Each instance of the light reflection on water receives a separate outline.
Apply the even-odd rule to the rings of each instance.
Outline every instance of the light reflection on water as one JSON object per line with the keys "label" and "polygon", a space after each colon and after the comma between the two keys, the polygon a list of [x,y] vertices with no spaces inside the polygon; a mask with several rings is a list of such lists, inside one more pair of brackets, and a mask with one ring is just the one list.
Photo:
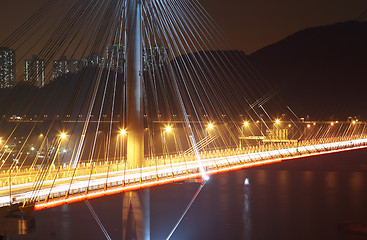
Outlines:
{"label": "light reflection on water", "polygon": [[244,188],[243,186],[244,191],[244,195],[243,214],[242,220],[243,222],[243,238],[246,239],[250,239],[251,237],[251,222],[250,207],[250,203],[251,185],[249,182],[248,178],[246,178],[245,181],[248,180],[248,182],[244,183]]}
{"label": "light reflection on water", "polygon": [[[367,192],[365,188],[367,184],[366,168],[360,168],[365,164],[366,150],[361,150],[346,153],[342,153],[292,161],[225,174],[212,176],[171,238],[175,240],[200,239],[222,240],[227,239],[280,239],[284,240],[305,239],[344,239],[353,240],[366,239],[366,236],[352,235],[338,232],[337,227],[338,223],[344,220],[367,220]],[[37,232],[31,235],[23,237],[10,237],[15,239],[105,239],[93,218],[83,202],[44,211],[36,213],[37,219]],[[165,239],[183,212],[198,187],[197,183],[183,183],[151,188],[151,235],[153,240]],[[121,215],[122,196],[118,195],[90,201],[100,219],[112,239],[121,239]],[[245,177],[249,179],[250,185],[244,186]]]}

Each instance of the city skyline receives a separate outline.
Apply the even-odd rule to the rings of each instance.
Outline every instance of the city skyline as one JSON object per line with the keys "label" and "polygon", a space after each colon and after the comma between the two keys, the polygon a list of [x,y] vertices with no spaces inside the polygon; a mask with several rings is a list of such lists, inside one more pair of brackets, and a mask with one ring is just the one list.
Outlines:
{"label": "city skyline", "polygon": [[[120,43],[115,43],[107,47],[102,55],[102,53],[92,53],[88,56],[85,56],[80,59],[69,58],[63,55],[58,59],[54,59],[48,68],[50,72],[50,75],[46,70],[45,61],[36,55],[24,60],[23,66],[24,68],[23,77],[19,79],[15,79],[15,69],[20,68],[21,63],[19,61],[16,67],[16,55],[15,50],[5,47],[0,47],[0,75],[1,83],[0,88],[9,88],[15,86],[17,81],[23,81],[31,85],[38,87],[44,87],[52,81],[68,73],[76,73],[84,67],[91,66],[96,66],[104,68],[108,68],[115,71],[123,72],[123,67],[125,60],[124,45]],[[165,58],[167,57],[167,52],[165,46],[155,46],[150,49],[143,51],[144,71],[149,71],[152,67],[151,65],[157,62],[157,66],[162,66]]]}

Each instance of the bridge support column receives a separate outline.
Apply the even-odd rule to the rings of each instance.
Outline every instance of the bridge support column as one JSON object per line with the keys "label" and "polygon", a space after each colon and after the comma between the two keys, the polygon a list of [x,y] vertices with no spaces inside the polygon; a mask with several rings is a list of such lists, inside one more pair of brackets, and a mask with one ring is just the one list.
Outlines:
{"label": "bridge support column", "polygon": [[132,191],[124,193],[123,200],[123,229],[122,235],[124,240],[150,240],[150,192],[149,188],[136,191]]}
{"label": "bridge support column", "polygon": [[128,0],[126,8],[125,42],[126,52],[126,65],[125,69],[126,73],[126,89],[127,93],[126,106],[127,146],[127,161],[131,163],[132,168],[139,168],[143,166],[144,162],[144,123],[142,94],[143,90],[143,82],[142,69],[143,65],[142,36],[142,0]]}

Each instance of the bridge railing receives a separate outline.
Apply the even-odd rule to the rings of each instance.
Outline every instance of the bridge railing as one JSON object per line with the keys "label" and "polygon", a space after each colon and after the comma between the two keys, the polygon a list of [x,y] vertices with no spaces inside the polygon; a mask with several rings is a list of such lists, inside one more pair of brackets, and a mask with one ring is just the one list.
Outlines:
{"label": "bridge railing", "polygon": [[[71,169],[64,169],[64,175],[61,174],[61,168],[52,170],[48,176],[49,181],[45,180],[42,187],[33,195],[33,189],[32,185],[26,184],[12,185],[15,190],[12,194],[12,204],[17,203],[46,203],[50,200],[64,199],[63,202],[68,202],[69,196],[85,199],[86,193],[101,194],[106,194],[105,190],[119,189],[118,191],[129,189],[138,189],[141,185],[146,183],[154,185],[158,184],[157,180],[165,182],[180,181],[179,179],[187,179],[200,176],[199,164],[194,157],[190,155],[193,159],[187,158],[185,163],[179,155],[172,155],[171,164],[168,163],[164,164],[167,159],[157,158],[149,159],[155,163],[152,167],[147,166],[142,169],[130,169],[125,171],[127,165],[126,162],[110,162],[86,164],[84,163],[79,164],[77,168]],[[262,165],[267,163],[278,162],[288,158],[296,158],[305,154],[309,155],[332,151],[367,146],[367,137],[355,136],[356,137],[328,139],[324,139],[317,141],[300,142],[297,144],[277,144],[248,148],[237,148],[231,149],[210,151],[201,153],[202,161],[202,165],[209,174],[225,171],[229,171],[246,167]],[[0,190],[4,193],[0,200],[0,207],[9,205],[10,192],[6,192],[8,188],[3,186]],[[70,175],[70,171],[74,171],[74,179],[78,181],[71,181]],[[117,170],[117,168],[123,166],[124,170]],[[87,179],[93,179],[90,183]],[[32,194],[34,197],[30,200]]]}
{"label": "bridge railing", "polygon": [[[119,160],[88,163],[83,162],[78,164],[75,168],[71,168],[67,165],[54,166],[54,165],[50,166],[49,172],[43,180],[48,181],[58,179],[76,178],[82,176],[115,172],[123,172],[132,168],[132,164],[124,159]],[[350,140],[367,138],[367,135],[356,135],[347,137],[329,138],[286,143],[275,143],[263,145],[228,149],[219,149],[200,152],[200,157],[202,160],[248,154],[260,152],[264,152],[289,148],[294,148],[326,143],[330,143]],[[12,186],[20,184],[31,183],[39,180],[38,174],[41,166],[37,166],[33,168],[16,169],[5,171],[4,169],[0,174],[0,187],[8,187],[11,181]],[[171,165],[184,162],[190,162],[197,161],[197,157],[192,154],[175,154],[171,155],[163,155],[145,159],[145,167],[151,167],[165,165]]]}

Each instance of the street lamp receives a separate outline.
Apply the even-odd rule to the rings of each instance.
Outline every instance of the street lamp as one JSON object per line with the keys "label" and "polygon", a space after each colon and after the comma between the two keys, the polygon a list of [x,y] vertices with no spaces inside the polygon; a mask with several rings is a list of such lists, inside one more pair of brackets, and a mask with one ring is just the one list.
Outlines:
{"label": "street lamp", "polygon": [[276,124],[280,124],[280,119],[276,119],[275,122]]}
{"label": "street lamp", "polygon": [[[164,129],[165,131],[163,133],[163,148],[162,146],[163,153],[164,155],[166,153],[168,156],[169,150],[167,142],[166,135],[170,133],[171,131],[172,133],[172,126],[170,125],[166,125]],[[165,165],[165,161],[164,159],[164,163]]]}
{"label": "street lamp", "polygon": [[[122,160],[123,159],[124,161],[125,155],[125,136],[127,133],[126,129],[120,129],[119,133],[122,138],[122,142],[121,140],[122,146],[122,151],[120,156]],[[126,165],[126,160],[125,163]]]}
{"label": "street lamp", "polygon": [[60,137],[61,139],[65,139],[67,136],[68,135],[64,132],[62,132],[61,134],[60,132]]}
{"label": "street lamp", "polygon": [[169,125],[165,127],[165,131],[167,132],[171,132],[172,131],[172,127]]}

